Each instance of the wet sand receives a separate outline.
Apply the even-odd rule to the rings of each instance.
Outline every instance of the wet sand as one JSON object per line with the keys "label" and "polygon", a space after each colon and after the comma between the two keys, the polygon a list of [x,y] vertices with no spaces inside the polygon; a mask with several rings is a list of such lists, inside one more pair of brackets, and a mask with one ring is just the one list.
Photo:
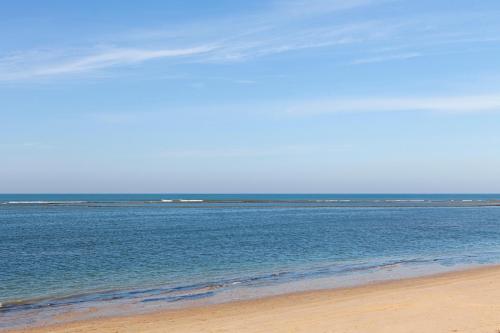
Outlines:
{"label": "wet sand", "polygon": [[413,332],[460,332],[497,333],[500,329],[500,267],[496,266],[430,276],[372,284],[358,287],[297,293],[251,300],[192,308],[121,317],[101,318],[57,325],[7,332],[58,333],[66,332],[77,333],[89,332],[100,333],[117,332],[144,333],[177,332],[358,332],[380,333]]}

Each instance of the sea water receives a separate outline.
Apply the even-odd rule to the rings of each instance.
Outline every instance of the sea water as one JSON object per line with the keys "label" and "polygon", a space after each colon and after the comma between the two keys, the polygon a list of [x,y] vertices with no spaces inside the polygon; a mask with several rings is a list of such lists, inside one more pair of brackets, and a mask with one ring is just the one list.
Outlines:
{"label": "sea water", "polygon": [[0,329],[67,320],[64,314],[75,312],[85,318],[96,312],[115,314],[255,297],[285,292],[346,285],[383,279],[425,274],[473,266],[500,263],[500,195],[346,195],[338,194],[278,195],[129,194],[113,195],[5,195],[0,196]]}

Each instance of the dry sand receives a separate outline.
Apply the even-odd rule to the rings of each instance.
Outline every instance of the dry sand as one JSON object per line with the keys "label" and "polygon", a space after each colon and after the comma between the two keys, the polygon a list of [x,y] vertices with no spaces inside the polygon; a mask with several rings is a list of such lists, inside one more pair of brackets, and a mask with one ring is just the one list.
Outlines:
{"label": "dry sand", "polygon": [[427,277],[380,283],[352,288],[298,293],[247,301],[236,302],[189,309],[164,311],[151,314],[97,319],[26,330],[22,332],[54,333],[69,332],[92,332],[96,333],[113,332],[149,333],[158,332],[302,332],[351,332],[374,333],[416,332],[420,333],[435,332],[462,332],[495,333],[500,332],[500,267],[490,267]]}

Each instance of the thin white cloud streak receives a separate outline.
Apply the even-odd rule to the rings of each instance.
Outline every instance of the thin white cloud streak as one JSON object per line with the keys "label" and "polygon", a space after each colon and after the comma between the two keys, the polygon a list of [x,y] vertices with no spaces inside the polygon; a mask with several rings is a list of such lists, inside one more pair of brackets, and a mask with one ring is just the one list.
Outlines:
{"label": "thin white cloud streak", "polygon": [[323,0],[298,0],[290,2],[278,1],[274,11],[293,19],[299,17],[301,18],[313,15],[324,14],[358,8],[390,1],[388,0],[351,0],[347,1],[343,0],[331,0],[327,1]]}
{"label": "thin white cloud streak", "polygon": [[389,61],[396,60],[404,60],[411,59],[423,56],[421,53],[414,52],[412,53],[392,54],[376,56],[376,57],[365,58],[357,59],[351,62],[351,64],[355,65],[364,64],[376,63]]}
{"label": "thin white cloud streak", "polygon": [[92,55],[66,63],[61,65],[57,65],[43,69],[34,72],[35,75],[41,75],[60,74],[85,71],[115,66],[121,64],[139,63],[149,60],[163,58],[183,57],[206,53],[213,50],[214,46],[200,46],[196,47],[183,49],[162,49],[156,50],[134,49],[114,49],[98,54]]}
{"label": "thin white cloud streak", "polygon": [[243,61],[272,55],[297,51],[302,50],[344,46],[379,39],[383,35],[387,34],[392,27],[379,27],[377,22],[363,22],[361,23],[303,29],[292,33],[281,30],[272,29],[268,31],[266,36],[255,36],[251,38],[227,40],[217,51],[207,55],[200,61],[208,61],[218,63]]}
{"label": "thin white cloud streak", "polygon": [[167,149],[158,154],[159,156],[167,158],[234,158],[257,157],[287,156],[300,155],[307,155],[321,153],[346,152],[353,148],[349,145],[285,145],[287,146],[282,146],[255,148],[242,147],[234,148],[195,148],[173,149]]}
{"label": "thin white cloud streak", "polygon": [[404,97],[370,98],[365,97],[355,98],[337,98],[300,102],[281,108],[285,113],[291,115],[315,115],[335,113],[388,112],[402,112],[421,111],[445,113],[466,113],[477,112],[500,111],[500,94],[494,94],[490,95],[456,96],[432,97]]}
{"label": "thin white cloud streak", "polygon": [[[0,82],[67,76],[141,63],[156,59],[172,60],[182,57],[186,61],[200,63],[222,63],[239,62],[267,56],[307,49],[328,48],[350,56],[352,60],[347,59],[344,64],[362,64],[410,59],[426,54],[425,50],[456,42],[456,51],[463,52],[462,43],[492,42],[491,36],[496,36],[500,28],[492,18],[497,13],[483,14],[490,18],[484,26],[462,30],[456,28],[470,23],[470,17],[477,17],[479,13],[467,13],[460,15],[446,15],[414,17],[398,17],[380,20],[358,19],[335,16],[371,6],[376,6],[397,0],[355,0],[351,1],[331,0],[297,0],[291,2],[279,1],[271,4],[268,13],[263,12],[240,17],[201,22],[174,27],[132,33],[100,44],[117,45],[106,49],[98,48],[94,45],[81,46],[77,52],[73,49],[61,49],[41,51],[29,50],[0,58]],[[393,47],[404,46],[398,53],[364,58],[360,57],[359,48],[348,48],[360,45],[369,52],[389,45]]]}
{"label": "thin white cloud streak", "polygon": [[20,143],[0,143],[0,150],[1,148],[12,149],[31,149],[35,150],[42,149],[52,149],[53,147],[54,146],[48,144],[37,142],[22,142]]}
{"label": "thin white cloud streak", "polygon": [[[491,94],[460,96],[403,97],[399,96],[381,98],[362,96],[354,97],[322,98],[307,100],[287,100],[262,103],[257,103],[250,101],[240,104],[225,104],[192,106],[187,108],[175,108],[175,112],[180,112],[197,117],[201,115],[220,115],[235,116],[235,113],[256,118],[279,120],[301,117],[313,117],[325,115],[369,113],[427,112],[451,116],[494,112],[500,112],[500,93],[498,94]],[[161,122],[168,118],[174,108],[166,108],[161,110],[146,112],[141,111],[126,113],[108,113],[104,112],[89,114],[91,120],[105,124],[118,125],[130,125],[138,122],[157,123]],[[180,151],[176,150],[165,151],[166,155],[185,157],[204,154],[218,156],[258,155],[262,155],[266,152],[261,149],[256,152],[250,149],[239,149],[229,149],[195,150]],[[277,149],[271,149],[267,154],[272,155],[276,154],[278,149],[281,153],[291,153],[294,149],[298,150],[297,146],[288,146]]]}
{"label": "thin white cloud streak", "polygon": [[[166,43],[175,44],[177,47],[167,47],[145,48],[140,46],[142,42],[139,35],[132,36],[131,40],[139,46],[133,48],[114,47],[104,50],[95,50],[94,46],[80,51],[59,49],[55,50],[17,52],[14,56],[6,56],[0,59],[0,81],[10,81],[78,74],[108,68],[140,63],[155,59],[185,57],[194,62],[232,62],[303,49],[316,48],[349,43],[360,40],[360,36],[374,29],[368,28],[365,23],[307,29],[294,26],[305,19],[330,13],[367,6],[382,0],[356,0],[348,2],[337,0],[333,1],[319,0],[304,1],[298,0],[284,3],[278,1],[269,14],[253,15],[214,22],[205,22],[205,25],[195,24],[193,30],[182,27],[176,29],[169,28],[155,33],[145,32],[143,36],[146,40],[150,38],[166,38]],[[183,42],[198,46],[183,47]],[[124,42],[127,38],[118,38]]]}
{"label": "thin white cloud streak", "polygon": [[[60,59],[57,63],[53,60],[49,64],[40,65],[28,70],[13,71],[2,76],[0,71],[0,79],[9,80],[38,77],[42,77],[74,73],[79,73],[126,64],[139,63],[150,60],[164,58],[176,58],[197,55],[209,52],[215,49],[215,46],[200,46],[196,47],[175,49],[124,49],[116,48],[100,51],[93,54],[87,55],[71,60]],[[0,69],[7,67],[11,64],[22,62],[21,56],[0,59]],[[24,63],[30,60],[24,59]]]}

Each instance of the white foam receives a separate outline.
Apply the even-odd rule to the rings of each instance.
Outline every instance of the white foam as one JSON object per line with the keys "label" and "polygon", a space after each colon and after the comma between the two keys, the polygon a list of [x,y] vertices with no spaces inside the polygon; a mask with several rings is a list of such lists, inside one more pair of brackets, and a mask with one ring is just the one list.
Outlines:
{"label": "white foam", "polygon": [[425,202],[425,200],[419,199],[396,199],[392,200],[385,200],[385,202]]}
{"label": "white foam", "polygon": [[9,204],[75,204],[84,203],[87,201],[10,201],[6,203]]}
{"label": "white foam", "polygon": [[202,202],[205,200],[197,199],[181,199],[178,201],[183,202]]}
{"label": "white foam", "polygon": [[162,199],[161,202],[173,202],[173,200],[167,199]]}

